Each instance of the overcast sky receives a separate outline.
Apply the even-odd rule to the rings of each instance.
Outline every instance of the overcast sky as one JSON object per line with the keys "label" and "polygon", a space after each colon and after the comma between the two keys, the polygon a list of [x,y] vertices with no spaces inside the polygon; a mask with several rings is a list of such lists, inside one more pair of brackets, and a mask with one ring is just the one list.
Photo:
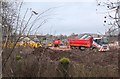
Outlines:
{"label": "overcast sky", "polygon": [[25,0],[25,2],[23,6],[23,10],[22,13],[23,15],[27,7],[28,8],[33,8],[31,9],[39,13],[40,13],[50,8],[55,7],[57,7],[50,10],[43,15],[47,16],[44,18],[34,26],[34,28],[38,25],[39,25],[41,21],[47,18],[49,18],[46,24],[41,27],[37,33],[42,34],[48,34],[46,33],[53,34],[63,34],[70,35],[72,33],[79,33],[77,34],[84,33],[98,33],[98,31],[104,34],[105,30],[105,26],[103,26],[104,16],[104,14],[101,14],[96,11],[97,7],[98,8],[96,3],[95,0],[64,0]]}

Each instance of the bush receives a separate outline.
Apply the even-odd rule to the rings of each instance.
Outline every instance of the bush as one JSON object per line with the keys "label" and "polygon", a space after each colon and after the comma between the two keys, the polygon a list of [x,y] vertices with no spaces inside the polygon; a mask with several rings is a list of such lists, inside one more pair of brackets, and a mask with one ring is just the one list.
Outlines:
{"label": "bush", "polygon": [[16,60],[18,61],[22,59],[23,58],[19,55],[16,55]]}
{"label": "bush", "polygon": [[70,63],[70,59],[65,57],[64,57],[60,59],[60,63],[63,64],[69,64]]}

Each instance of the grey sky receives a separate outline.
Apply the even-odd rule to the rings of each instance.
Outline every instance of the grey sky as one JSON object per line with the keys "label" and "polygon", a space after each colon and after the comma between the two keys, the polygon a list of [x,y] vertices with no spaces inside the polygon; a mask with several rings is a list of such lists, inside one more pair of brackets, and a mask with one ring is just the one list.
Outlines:
{"label": "grey sky", "polygon": [[[104,34],[105,30],[105,26],[103,26],[104,15],[102,14],[98,14],[96,10],[97,6],[96,7],[96,2],[92,0],[88,2],[26,2],[23,7],[24,7],[23,12],[24,14],[24,12],[28,6],[28,8],[32,8],[32,10],[34,10],[39,13],[40,13],[45,10],[49,8],[56,7],[58,7],[53,9],[52,9],[43,15],[50,15],[42,19],[51,18],[47,20],[49,21],[39,29],[38,33],[47,34],[47,33],[52,34],[66,34],[68,35],[72,33],[79,33],[77,34],[84,33],[99,33],[96,31],[98,31]],[[40,23],[39,21],[38,25]]]}

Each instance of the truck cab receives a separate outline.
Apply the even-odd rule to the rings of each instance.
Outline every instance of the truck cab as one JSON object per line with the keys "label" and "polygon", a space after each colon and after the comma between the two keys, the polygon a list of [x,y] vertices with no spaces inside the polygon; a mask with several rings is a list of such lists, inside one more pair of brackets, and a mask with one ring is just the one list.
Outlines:
{"label": "truck cab", "polygon": [[107,37],[101,37],[99,38],[93,38],[93,48],[97,48],[99,52],[100,51],[109,51],[109,49],[110,51],[109,44]]}

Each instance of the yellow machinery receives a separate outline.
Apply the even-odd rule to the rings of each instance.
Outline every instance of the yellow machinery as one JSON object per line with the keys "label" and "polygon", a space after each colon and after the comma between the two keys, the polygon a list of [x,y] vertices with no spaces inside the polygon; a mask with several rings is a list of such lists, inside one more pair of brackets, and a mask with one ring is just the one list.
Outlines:
{"label": "yellow machinery", "polygon": [[[32,43],[22,42],[18,42],[15,47],[16,48],[21,47],[25,47],[23,48],[28,47],[35,48],[42,47],[42,44],[36,43]],[[3,49],[5,47],[9,48],[13,48],[14,47],[14,43],[10,43],[6,45],[4,44],[6,43],[2,44]]]}
{"label": "yellow machinery", "polygon": [[[23,41],[17,42],[17,43],[15,47],[16,48],[21,47],[25,47],[23,48],[28,47],[35,48],[42,47],[42,44],[34,42],[35,41],[29,40],[31,39],[27,37],[22,40]],[[5,47],[9,48],[13,48],[15,44],[15,42],[8,42],[6,46],[4,42],[1,46],[4,48]]]}
{"label": "yellow machinery", "polygon": [[50,44],[49,42],[48,47],[52,47],[53,46],[51,42]]}

